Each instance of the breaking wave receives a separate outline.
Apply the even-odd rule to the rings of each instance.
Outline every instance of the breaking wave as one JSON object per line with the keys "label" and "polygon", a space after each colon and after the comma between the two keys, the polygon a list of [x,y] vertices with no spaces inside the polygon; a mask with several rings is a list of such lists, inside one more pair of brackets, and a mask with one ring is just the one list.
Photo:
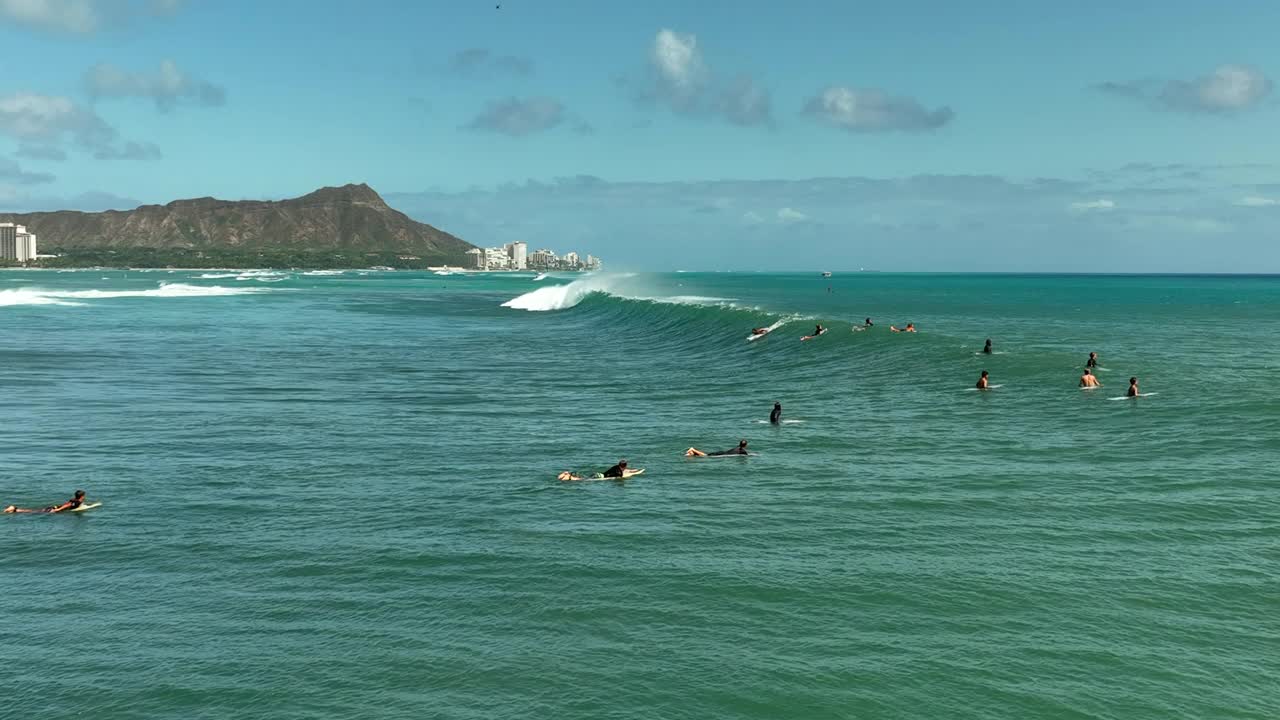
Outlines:
{"label": "breaking wave", "polygon": [[21,288],[10,290],[0,290],[0,306],[35,305],[58,305],[73,306],[87,304],[77,301],[122,298],[183,298],[229,296],[270,292],[263,288],[247,288],[212,286],[199,286],[180,283],[161,284],[158,288],[143,290],[49,290],[34,288]]}

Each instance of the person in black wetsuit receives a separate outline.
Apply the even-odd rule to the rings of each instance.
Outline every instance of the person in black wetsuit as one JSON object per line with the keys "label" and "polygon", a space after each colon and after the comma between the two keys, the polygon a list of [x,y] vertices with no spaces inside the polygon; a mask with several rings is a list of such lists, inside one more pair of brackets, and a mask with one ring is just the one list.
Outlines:
{"label": "person in black wetsuit", "polygon": [[76,489],[73,498],[59,505],[51,506],[41,509],[37,509],[19,508],[13,505],[4,508],[3,513],[57,513],[78,508],[85,503],[85,491]]}
{"label": "person in black wetsuit", "polygon": [[775,402],[774,406],[771,412],[769,420],[771,424],[778,424],[781,422],[782,408],[780,402]]}
{"label": "person in black wetsuit", "polygon": [[625,477],[627,466],[627,460],[621,459],[617,464],[604,471],[603,477],[608,478],[621,478]]}
{"label": "person in black wetsuit", "polygon": [[692,447],[687,450],[685,455],[689,457],[725,456],[732,455],[750,455],[747,449],[748,441],[742,439],[736,448],[727,450],[709,453],[702,451]]}
{"label": "person in black wetsuit", "polygon": [[1140,394],[1138,384],[1138,377],[1130,377],[1130,384],[1127,393],[1127,397],[1138,397]]}
{"label": "person in black wetsuit", "polygon": [[982,351],[985,354],[992,354],[993,350],[992,349],[992,339],[988,338],[985,343],[985,345]]}
{"label": "person in black wetsuit", "polygon": [[1092,369],[1098,366],[1097,352],[1090,352],[1089,357],[1086,363],[1086,368]]}
{"label": "person in black wetsuit", "polygon": [[868,328],[873,326],[873,323],[871,318],[867,317],[864,321],[864,327]]}

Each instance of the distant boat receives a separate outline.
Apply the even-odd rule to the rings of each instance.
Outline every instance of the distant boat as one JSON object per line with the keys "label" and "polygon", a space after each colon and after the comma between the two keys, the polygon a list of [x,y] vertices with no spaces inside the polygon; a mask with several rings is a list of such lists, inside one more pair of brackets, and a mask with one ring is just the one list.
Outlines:
{"label": "distant boat", "polygon": [[822,271],[822,277],[827,278],[831,277],[832,273],[828,271],[824,271],[823,273]]}

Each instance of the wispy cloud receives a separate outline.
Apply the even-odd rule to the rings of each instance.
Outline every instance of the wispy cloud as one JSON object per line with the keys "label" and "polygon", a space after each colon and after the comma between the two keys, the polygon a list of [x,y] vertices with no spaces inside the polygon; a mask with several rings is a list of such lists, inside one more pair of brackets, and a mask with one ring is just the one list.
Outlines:
{"label": "wispy cloud", "polygon": [[1102,212],[1114,210],[1117,204],[1112,200],[1103,198],[1093,200],[1072,202],[1068,205],[1069,209],[1078,212]]}
{"label": "wispy cloud", "polygon": [[7,135],[25,146],[42,148],[41,152],[51,154],[68,146],[75,147],[90,153],[98,159],[154,159],[159,157],[159,149],[152,143],[126,142],[122,143],[116,130],[93,111],[65,97],[44,95],[33,93],[18,93],[0,97],[0,135]]}
{"label": "wispy cloud", "polygon": [[548,97],[532,97],[523,99],[513,97],[507,99],[495,101],[465,126],[469,129],[502,133],[516,138],[551,129],[562,123],[565,118],[565,110],[561,101]]}
{"label": "wispy cloud", "polygon": [[534,60],[524,57],[509,55],[498,55],[485,48],[469,48],[458,52],[450,59],[449,68],[457,74],[472,75],[488,72],[497,72],[517,76],[529,76],[535,72]]}
{"label": "wispy cloud", "polygon": [[1255,208],[1280,206],[1280,199],[1258,196],[1246,196],[1234,202],[1235,206]]}
{"label": "wispy cloud", "polygon": [[29,172],[21,168],[17,162],[4,158],[0,158],[0,181],[22,185],[31,185],[51,182],[56,179],[51,173]]}
{"label": "wispy cloud", "polygon": [[954,116],[953,110],[944,106],[931,111],[912,98],[892,96],[878,89],[860,89],[844,86],[830,86],[809,100],[804,107],[804,113],[829,125],[852,132],[925,131],[937,129],[950,122]]}
{"label": "wispy cloud", "polygon": [[1257,106],[1272,90],[1273,82],[1258,69],[1246,66],[1229,64],[1220,66],[1207,75],[1188,80],[1178,79],[1146,79],[1130,81],[1107,81],[1094,86],[1096,90],[1108,95],[1140,101],[1158,109],[1187,112],[1228,114],[1247,110]]}
{"label": "wispy cloud", "polygon": [[105,27],[124,22],[139,15],[164,16],[176,13],[184,4],[183,0],[0,0],[0,18],[16,25],[37,30],[75,35],[90,35]]}
{"label": "wispy cloud", "polygon": [[225,104],[226,92],[222,87],[191,76],[183,71],[171,60],[162,60],[156,72],[130,72],[106,63],[96,65],[87,72],[84,79],[86,88],[90,96],[96,99],[109,98],[144,98],[152,100],[160,110],[167,110],[182,102],[205,106],[219,106]]}
{"label": "wispy cloud", "polygon": [[26,159],[61,162],[66,160],[67,156],[65,151],[57,147],[47,145],[37,144],[21,143],[15,153],[15,156]]}

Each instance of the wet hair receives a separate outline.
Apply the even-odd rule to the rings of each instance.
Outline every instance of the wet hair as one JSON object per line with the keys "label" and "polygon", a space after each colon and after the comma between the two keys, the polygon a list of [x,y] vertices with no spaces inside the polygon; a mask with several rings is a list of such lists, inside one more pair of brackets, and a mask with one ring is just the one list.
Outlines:
{"label": "wet hair", "polygon": [[985,342],[986,342],[987,345],[990,345],[992,342],[993,341],[989,338],[987,338]]}
{"label": "wet hair", "polygon": [[775,401],[775,406],[780,406],[780,401]]}
{"label": "wet hair", "polygon": [[1091,370],[1089,368],[1085,368],[1084,371],[1083,371],[1085,375],[1089,375],[1091,374]]}
{"label": "wet hair", "polygon": [[983,377],[987,377],[989,373],[988,372],[987,370],[983,370],[981,373],[982,378]]}
{"label": "wet hair", "polygon": [[623,466],[627,465],[627,460],[625,459],[620,459],[618,463],[619,466]]}
{"label": "wet hair", "polygon": [[1136,384],[1138,380],[1139,379],[1135,376],[1130,378],[1130,384]]}
{"label": "wet hair", "polygon": [[740,439],[739,446],[746,446],[748,443],[748,441],[744,439]]}
{"label": "wet hair", "polygon": [[74,494],[74,498],[79,498],[84,497],[85,493],[85,491],[77,489]]}
{"label": "wet hair", "polygon": [[1094,357],[1098,354],[1095,352],[1091,352],[1089,353],[1090,357]]}

